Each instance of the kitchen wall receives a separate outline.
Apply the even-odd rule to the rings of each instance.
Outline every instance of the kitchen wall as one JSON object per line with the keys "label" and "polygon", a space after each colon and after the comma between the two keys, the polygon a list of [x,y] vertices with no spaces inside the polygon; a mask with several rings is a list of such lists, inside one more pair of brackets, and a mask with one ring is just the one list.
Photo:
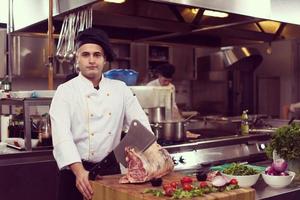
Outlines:
{"label": "kitchen wall", "polygon": [[[26,90],[47,90],[48,86],[48,82],[47,78],[41,78],[35,77],[33,78],[14,78],[12,82],[12,89],[13,91]],[[56,89],[58,85],[64,81],[64,79],[54,79],[54,89]]]}
{"label": "kitchen wall", "polygon": [[[268,114],[274,117],[280,117],[282,113],[282,106],[294,102],[300,101],[300,50],[299,40],[283,40],[271,42],[271,47],[268,43],[264,43],[248,46],[258,49],[263,57],[263,61],[256,69],[253,77],[254,83],[253,99],[254,103],[254,112],[259,113]],[[198,79],[193,81],[187,81],[187,84],[176,83],[176,88],[185,88],[189,86],[191,88],[184,91],[190,91],[190,93],[184,94],[177,89],[176,97],[178,103],[186,103],[190,109],[198,110],[202,114],[226,114],[228,105],[228,82],[224,81],[212,81],[212,77],[208,78],[198,77]],[[219,51],[220,50],[217,48],[200,47],[196,49],[196,57],[206,56]],[[190,101],[186,100],[189,95]]]}
{"label": "kitchen wall", "polygon": [[218,56],[211,56],[209,61],[211,69],[202,69],[207,67],[206,63],[200,63],[198,58],[202,58],[205,56],[214,55],[221,50],[218,48],[204,47],[200,47],[195,49],[195,62],[197,69],[197,80],[191,81],[191,105],[193,109],[199,111],[200,115],[219,114],[227,115],[228,101],[227,103],[228,95],[226,71],[225,74],[223,68],[223,63]]}
{"label": "kitchen wall", "polygon": [[[271,43],[271,46],[267,43],[256,45],[250,45],[253,47],[257,48],[263,56],[263,60],[260,66],[256,70],[254,75],[255,80],[254,85],[255,83],[254,89],[255,87],[254,95],[256,112],[269,114],[278,117],[282,114],[281,109],[283,105],[298,101],[300,100],[298,92],[300,88],[298,83],[297,85],[297,80],[299,80],[299,64],[297,64],[299,58],[297,48],[298,44],[298,40],[283,40],[281,41],[276,41]],[[267,52],[267,48],[271,47],[271,51]]]}

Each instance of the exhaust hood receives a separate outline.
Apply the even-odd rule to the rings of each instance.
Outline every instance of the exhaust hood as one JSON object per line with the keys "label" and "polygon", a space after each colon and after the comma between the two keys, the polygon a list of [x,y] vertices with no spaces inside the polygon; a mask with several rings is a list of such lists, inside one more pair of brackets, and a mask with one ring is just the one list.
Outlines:
{"label": "exhaust hood", "polygon": [[151,1],[182,5],[202,8],[220,11],[249,16],[257,18],[266,19],[283,22],[300,25],[300,11],[299,13],[300,1],[298,0],[238,0],[229,0],[231,1],[217,0],[210,1],[204,0],[151,0]]}
{"label": "exhaust hood", "polygon": [[245,69],[251,70],[255,70],[259,65],[262,61],[263,57],[262,56],[257,49],[253,48],[239,47],[233,47],[235,48],[230,48],[222,49],[223,54],[224,56],[224,60],[225,68],[230,70],[231,69],[236,69],[247,70]]}
{"label": "exhaust hood", "polygon": [[[55,28],[54,33],[56,34],[60,32],[61,27],[64,16],[69,13],[84,8],[88,6],[92,6],[93,12],[93,27],[99,27],[108,33],[110,38],[134,41],[139,42],[149,41],[154,42],[177,43],[196,45],[220,47],[225,46],[249,45],[283,39],[292,39],[300,37],[300,27],[292,24],[279,23],[279,28],[269,30],[267,23],[260,23],[266,19],[297,24],[300,24],[300,12],[294,9],[300,7],[300,1],[292,0],[285,0],[283,5],[282,0],[232,0],[230,1],[218,0],[209,1],[201,0],[127,0],[121,4],[109,3],[102,0],[53,0],[53,23]],[[46,33],[48,29],[47,23],[48,11],[47,0],[29,0],[25,3],[22,1],[15,1],[9,0],[13,2],[11,15],[14,31],[21,32],[31,32]],[[229,16],[225,18],[207,17],[205,14],[206,10],[227,12]],[[29,14],[26,18],[19,14],[21,11]],[[194,7],[197,13],[191,13]]]}

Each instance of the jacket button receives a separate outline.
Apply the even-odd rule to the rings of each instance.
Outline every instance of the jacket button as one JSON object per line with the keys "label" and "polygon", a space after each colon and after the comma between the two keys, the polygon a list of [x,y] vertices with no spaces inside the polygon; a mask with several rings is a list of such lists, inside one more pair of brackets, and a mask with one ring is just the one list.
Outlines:
{"label": "jacket button", "polygon": [[90,117],[93,117],[95,115],[91,114],[90,113]]}
{"label": "jacket button", "polygon": [[94,136],[94,133],[91,133],[91,136]]}
{"label": "jacket button", "polygon": [[111,94],[107,93],[107,97],[108,96]]}
{"label": "jacket button", "polygon": [[107,113],[110,115],[108,116],[111,116],[111,112]]}

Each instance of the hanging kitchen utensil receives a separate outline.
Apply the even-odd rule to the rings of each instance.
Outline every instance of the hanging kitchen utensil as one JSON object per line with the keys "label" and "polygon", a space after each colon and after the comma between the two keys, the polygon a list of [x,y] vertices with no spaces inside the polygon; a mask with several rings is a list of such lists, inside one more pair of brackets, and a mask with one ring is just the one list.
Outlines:
{"label": "hanging kitchen utensil", "polygon": [[72,68],[74,67],[76,50],[75,43],[75,39],[79,31],[92,27],[92,7],[88,7],[87,9],[79,11],[76,13],[71,13],[65,17],[62,26],[61,30],[57,47],[56,56],[59,62],[61,63],[65,62],[70,63]]}
{"label": "hanging kitchen utensil", "polygon": [[127,167],[127,163],[125,157],[126,157],[125,148],[130,146],[131,147],[137,148],[138,150],[143,152],[144,151],[152,144],[156,141],[156,138],[154,134],[145,127],[138,121],[137,120],[133,120],[128,131],[125,136],[118,145],[113,151],[115,155],[118,162],[120,162],[123,166]]}
{"label": "hanging kitchen utensil", "polygon": [[67,15],[64,19],[61,30],[59,37],[58,43],[57,47],[56,56],[59,62],[62,63],[64,62],[64,52],[63,54],[64,49],[63,49],[64,47],[66,30],[67,28],[68,19]]}
{"label": "hanging kitchen utensil", "polygon": [[70,17],[70,22],[68,31],[68,47],[65,56],[66,61],[72,64],[73,63],[75,58],[74,50],[74,43],[76,31],[76,16],[75,14],[71,14]]}

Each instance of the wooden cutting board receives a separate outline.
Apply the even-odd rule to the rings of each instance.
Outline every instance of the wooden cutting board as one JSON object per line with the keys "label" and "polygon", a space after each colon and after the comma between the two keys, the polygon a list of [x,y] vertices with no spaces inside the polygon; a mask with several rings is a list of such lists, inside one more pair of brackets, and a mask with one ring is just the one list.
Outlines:
{"label": "wooden cutting board", "polygon": [[[150,183],[134,184],[119,184],[118,182],[121,176],[122,175],[114,175],[110,176],[104,176],[103,180],[95,181],[91,181],[92,186],[94,191],[94,194],[92,200],[166,200],[171,198],[165,197],[156,197],[151,194],[143,194],[143,190],[150,188],[154,188]],[[221,192],[213,193],[206,195],[202,197],[193,198],[193,200],[255,200],[255,190],[251,188],[242,188],[226,192]],[[184,175],[177,173],[173,172],[173,173],[163,177],[163,182],[165,183],[173,181],[179,181]],[[156,187],[159,189],[161,187]]]}

